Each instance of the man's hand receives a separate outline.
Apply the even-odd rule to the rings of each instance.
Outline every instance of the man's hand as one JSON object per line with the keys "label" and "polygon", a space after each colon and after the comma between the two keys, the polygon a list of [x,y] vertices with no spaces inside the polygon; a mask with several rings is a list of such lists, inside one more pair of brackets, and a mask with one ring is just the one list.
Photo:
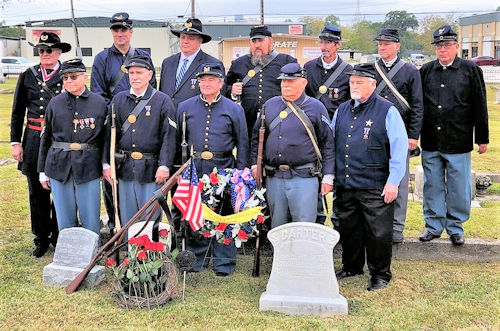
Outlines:
{"label": "man's hand", "polygon": [[381,196],[384,196],[384,202],[388,204],[389,203],[393,202],[397,197],[398,193],[398,186],[392,184],[386,183],[386,185],[385,185],[382,193]]}
{"label": "man's hand", "polygon": [[231,93],[233,96],[237,96],[242,94],[242,90],[243,84],[242,82],[237,82],[239,83],[234,83],[232,86]]}
{"label": "man's hand", "polygon": [[326,195],[331,192],[333,191],[333,185],[328,184],[326,183],[322,183],[321,186],[321,193],[322,195]]}
{"label": "man's hand", "polygon": [[168,170],[166,171],[159,168],[158,168],[155,176],[156,178],[156,183],[158,184],[162,184],[169,178],[169,174],[170,175]]}
{"label": "man's hand", "polygon": [[479,145],[478,153],[481,154],[485,153],[487,150],[487,148],[488,144],[479,144],[478,147]]}
{"label": "man's hand", "polygon": [[13,158],[17,161],[21,162],[23,159],[23,149],[21,144],[15,144],[11,146],[11,154]]}
{"label": "man's hand", "polygon": [[416,139],[408,139],[408,145],[409,150],[413,150],[417,147],[418,143],[418,140]]}
{"label": "man's hand", "polygon": [[113,184],[113,181],[111,177],[111,168],[110,168],[103,170],[103,178],[111,184]]}
{"label": "man's hand", "polygon": [[42,181],[40,182],[43,188],[47,190],[50,190],[51,188],[50,181]]}
{"label": "man's hand", "polygon": [[257,172],[257,168],[256,166],[252,166],[251,170],[253,178],[256,178]]}

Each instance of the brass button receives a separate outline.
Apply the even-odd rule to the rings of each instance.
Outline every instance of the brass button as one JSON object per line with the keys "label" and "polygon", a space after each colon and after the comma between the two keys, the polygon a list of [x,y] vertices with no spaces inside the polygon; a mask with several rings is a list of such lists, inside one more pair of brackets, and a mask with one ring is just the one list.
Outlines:
{"label": "brass button", "polygon": [[348,178],[350,177],[349,174],[346,174],[345,177]]}
{"label": "brass button", "polygon": [[38,107],[41,109],[44,109],[44,107],[42,106]]}
{"label": "brass button", "polygon": [[344,146],[347,148],[349,148],[349,145],[347,144]]}
{"label": "brass button", "polygon": [[278,154],[278,157],[282,157],[282,154]]}
{"label": "brass button", "polygon": [[353,128],[353,125],[351,125],[350,128]]}
{"label": "brass button", "polygon": [[353,135],[350,134],[348,134],[348,138],[349,138]]}
{"label": "brass button", "polygon": [[137,146],[135,144],[131,144],[133,145],[131,146],[135,148]]}
{"label": "brass button", "polygon": [[282,136],[281,135],[277,138],[282,139]]}
{"label": "brass button", "polygon": [[446,86],[443,84],[440,85],[442,88]]}
{"label": "brass button", "polygon": [[40,115],[40,118],[44,118],[44,115]]}
{"label": "brass button", "polygon": [[132,129],[132,132],[136,132],[136,129]]}
{"label": "brass button", "polygon": [[344,166],[347,168],[350,166],[347,164]]}
{"label": "brass button", "polygon": [[439,126],[436,128],[439,132],[441,129],[441,127]]}
{"label": "brass button", "polygon": [[78,112],[73,113],[76,115],[78,115]]}
{"label": "brass button", "polygon": [[358,117],[354,117],[354,120],[358,119],[356,118]]}
{"label": "brass button", "polygon": [[389,97],[386,95],[383,97],[387,99]]}
{"label": "brass button", "polygon": [[42,93],[45,91],[42,89],[39,91]]}
{"label": "brass button", "polygon": [[205,138],[205,142],[208,142],[208,138]]}
{"label": "brass button", "polygon": [[438,105],[438,109],[442,109],[442,106],[440,105]]}
{"label": "brass button", "polygon": [[42,97],[40,97],[40,101],[43,101],[45,99]]}
{"label": "brass button", "polygon": [[348,158],[350,156],[346,154],[345,157]]}

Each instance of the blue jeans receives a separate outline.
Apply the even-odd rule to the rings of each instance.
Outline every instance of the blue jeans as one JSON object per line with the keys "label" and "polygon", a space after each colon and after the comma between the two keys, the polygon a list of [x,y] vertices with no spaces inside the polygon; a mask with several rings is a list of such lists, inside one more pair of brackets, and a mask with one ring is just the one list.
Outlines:
{"label": "blue jeans", "polygon": [[[155,191],[161,187],[161,184],[156,184],[155,182],[147,183],[141,183],[137,181],[129,181],[119,180],[118,190],[119,196],[120,220],[121,226],[125,225],[128,221],[153,195]],[[159,207],[151,219],[154,220],[161,216],[161,210]],[[145,212],[149,212],[153,206],[152,206]]]}
{"label": "blue jeans", "polygon": [[72,175],[66,183],[61,182],[51,178],[50,181],[57,217],[58,226],[60,231],[66,228],[74,227],[78,226],[77,209],[83,227],[94,232],[99,235],[100,233],[100,179],[98,178],[82,184],[76,184]]}
{"label": "blue jeans", "polygon": [[294,222],[316,222],[319,181],[317,177],[308,178],[294,177],[290,179],[286,179],[273,177],[266,177],[267,196],[272,220],[271,228],[288,223],[290,220]]}
{"label": "blue jeans", "polygon": [[444,228],[449,235],[459,234],[463,234],[463,230],[462,223],[466,221],[470,217],[471,193],[471,156],[470,152],[461,154],[449,154],[437,152],[422,151],[422,163],[424,171],[423,204],[423,214],[425,222],[426,230],[437,236],[441,235]]}

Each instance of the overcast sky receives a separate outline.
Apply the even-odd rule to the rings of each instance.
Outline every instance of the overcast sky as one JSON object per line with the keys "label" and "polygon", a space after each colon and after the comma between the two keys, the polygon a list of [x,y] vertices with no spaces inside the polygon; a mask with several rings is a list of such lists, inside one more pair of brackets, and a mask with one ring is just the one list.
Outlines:
{"label": "overcast sky", "polygon": [[[371,21],[382,21],[386,12],[394,10],[404,10],[416,14],[417,18],[432,14],[445,15],[449,12],[455,12],[456,17],[466,16],[493,11],[500,5],[500,0],[457,0],[451,1],[419,0],[415,1],[403,0],[359,0],[359,13],[361,17]],[[132,19],[146,19],[163,21],[169,19],[173,19],[181,15],[190,16],[190,0],[74,0],[75,17],[94,16],[111,16],[114,12],[124,11],[128,12]],[[343,25],[351,25],[358,11],[357,1],[349,0],[265,0],[265,21],[270,22],[282,21],[288,18],[295,20],[299,17],[308,15],[321,16],[332,14],[339,16]],[[43,20],[70,17],[70,0],[0,0],[3,5],[0,15],[0,21],[5,21],[6,25],[22,24],[26,21]],[[196,0],[195,8],[197,17],[204,21],[232,21],[235,15],[242,15],[246,18],[253,17],[258,18],[260,10],[260,0]]]}

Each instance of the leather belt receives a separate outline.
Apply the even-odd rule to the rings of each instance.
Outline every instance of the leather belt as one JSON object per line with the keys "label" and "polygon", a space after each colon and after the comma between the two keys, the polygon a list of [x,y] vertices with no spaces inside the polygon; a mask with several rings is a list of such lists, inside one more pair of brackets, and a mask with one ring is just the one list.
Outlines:
{"label": "leather belt", "polygon": [[316,166],[316,164],[311,162],[301,165],[295,166],[292,166],[283,164],[278,166],[279,167],[275,167],[268,165],[264,165],[264,167],[266,170],[277,171],[287,171],[292,170],[309,169],[313,168],[313,170]]}
{"label": "leather belt", "polygon": [[44,125],[45,119],[43,118],[27,118],[27,128],[38,131],[42,131]]}
{"label": "leather belt", "polygon": [[158,155],[153,153],[145,153],[137,151],[131,151],[119,150],[118,153],[121,153],[131,157],[131,158],[136,160],[147,159],[153,159],[158,158]]}
{"label": "leather belt", "polygon": [[99,150],[99,148],[96,144],[84,143],[71,143],[63,142],[53,141],[51,147],[62,149],[65,151],[69,151],[88,150]]}
{"label": "leather belt", "polygon": [[213,158],[219,159],[224,158],[226,158],[232,156],[232,151],[224,152],[218,152],[204,151],[202,152],[194,151],[192,155],[193,158],[198,159],[209,160]]}

